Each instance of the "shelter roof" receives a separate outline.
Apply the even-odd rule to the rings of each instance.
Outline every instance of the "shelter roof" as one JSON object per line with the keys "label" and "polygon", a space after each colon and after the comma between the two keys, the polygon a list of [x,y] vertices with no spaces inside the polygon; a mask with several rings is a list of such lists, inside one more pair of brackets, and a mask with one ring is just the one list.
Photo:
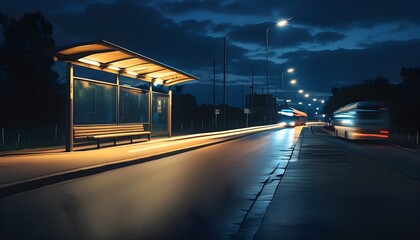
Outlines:
{"label": "shelter roof", "polygon": [[132,78],[153,83],[162,84],[166,86],[171,86],[177,84],[199,79],[192,75],[137,53],[114,44],[104,40],[96,41],[72,45],[64,47],[58,49],[55,55],[55,60],[67,62],[77,65],[102,71],[110,72]]}

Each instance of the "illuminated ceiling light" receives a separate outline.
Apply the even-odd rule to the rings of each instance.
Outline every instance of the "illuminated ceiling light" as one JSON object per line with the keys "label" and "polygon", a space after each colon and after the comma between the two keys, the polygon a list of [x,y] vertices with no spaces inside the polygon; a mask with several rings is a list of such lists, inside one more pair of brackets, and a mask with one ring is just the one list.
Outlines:
{"label": "illuminated ceiling light", "polygon": [[322,101],[320,102],[324,104],[326,102],[324,100],[320,100]]}
{"label": "illuminated ceiling light", "polygon": [[314,103],[316,101],[318,100],[315,98],[313,98]]}
{"label": "illuminated ceiling light", "polygon": [[309,97],[309,94],[306,94],[304,95],[306,99],[307,98]]}
{"label": "illuminated ceiling light", "polygon": [[81,59],[78,59],[78,61],[88,64],[92,65],[97,66],[99,67],[100,65],[100,63],[95,61],[83,58],[79,58]]}
{"label": "illuminated ceiling light", "polygon": [[141,67],[139,68],[129,68],[136,71],[141,71],[149,69],[151,67]]}
{"label": "illuminated ceiling light", "polygon": [[163,73],[154,74],[155,78],[159,78],[170,75],[174,75],[175,77],[172,78],[176,78],[175,74],[172,70],[171,72],[167,72]]}
{"label": "illuminated ceiling light", "polygon": [[294,79],[289,82],[292,84],[296,84],[298,82],[296,81],[298,80]]}
{"label": "illuminated ceiling light", "polygon": [[138,74],[136,72],[130,71],[126,71],[126,73],[130,75],[137,76]]}
{"label": "illuminated ceiling light", "polygon": [[154,78],[153,81],[154,84],[158,84],[161,85],[165,82],[163,80],[158,78]]}
{"label": "illuminated ceiling light", "polygon": [[290,68],[288,69],[287,70],[288,73],[293,73],[294,72],[294,68]]}
{"label": "illuminated ceiling light", "polygon": [[120,71],[120,68],[117,67],[112,65],[108,65],[107,68],[112,70],[119,71]]}
{"label": "illuminated ceiling light", "polygon": [[297,92],[301,94],[305,91],[301,89]]}
{"label": "illuminated ceiling light", "polygon": [[297,104],[301,105],[304,103],[300,102]]}

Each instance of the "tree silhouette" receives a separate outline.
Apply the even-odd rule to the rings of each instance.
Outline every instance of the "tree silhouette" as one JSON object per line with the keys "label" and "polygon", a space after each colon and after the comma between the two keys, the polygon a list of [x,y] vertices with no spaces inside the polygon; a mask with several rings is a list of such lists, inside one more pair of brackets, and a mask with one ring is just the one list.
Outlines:
{"label": "tree silhouette", "polygon": [[400,75],[402,78],[404,86],[407,88],[408,93],[407,97],[409,97],[408,101],[420,101],[420,68],[402,68]]}
{"label": "tree silhouette", "polygon": [[58,74],[52,70],[54,63],[53,57],[55,45],[52,35],[52,25],[44,19],[40,13],[29,13],[17,20],[2,15],[0,19],[3,29],[4,41],[0,47],[0,111],[4,117],[0,118],[0,123],[4,126],[38,126],[47,123],[57,123],[64,107],[62,106],[63,100],[60,94],[58,80]]}

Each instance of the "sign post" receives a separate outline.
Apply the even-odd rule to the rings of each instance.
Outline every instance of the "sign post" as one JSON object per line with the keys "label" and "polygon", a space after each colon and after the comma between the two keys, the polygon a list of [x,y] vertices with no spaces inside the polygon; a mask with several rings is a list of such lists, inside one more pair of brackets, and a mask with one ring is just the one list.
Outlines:
{"label": "sign post", "polygon": [[217,117],[220,113],[220,109],[215,109],[215,126],[217,129],[217,122],[218,124]]}
{"label": "sign post", "polygon": [[248,118],[250,111],[250,109],[248,108],[244,108],[244,112],[246,115],[246,127],[248,127]]}

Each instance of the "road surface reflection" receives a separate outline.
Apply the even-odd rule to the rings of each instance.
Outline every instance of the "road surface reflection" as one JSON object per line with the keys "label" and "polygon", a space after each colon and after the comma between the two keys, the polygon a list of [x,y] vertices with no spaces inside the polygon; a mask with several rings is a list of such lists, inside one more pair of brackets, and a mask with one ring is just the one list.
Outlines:
{"label": "road surface reflection", "polygon": [[2,238],[77,239],[220,239],[235,233],[258,191],[261,187],[262,182],[281,160],[290,155],[290,149],[296,141],[301,128],[292,128],[262,132],[232,141],[165,158],[70,181],[9,197],[0,200],[0,218]]}

